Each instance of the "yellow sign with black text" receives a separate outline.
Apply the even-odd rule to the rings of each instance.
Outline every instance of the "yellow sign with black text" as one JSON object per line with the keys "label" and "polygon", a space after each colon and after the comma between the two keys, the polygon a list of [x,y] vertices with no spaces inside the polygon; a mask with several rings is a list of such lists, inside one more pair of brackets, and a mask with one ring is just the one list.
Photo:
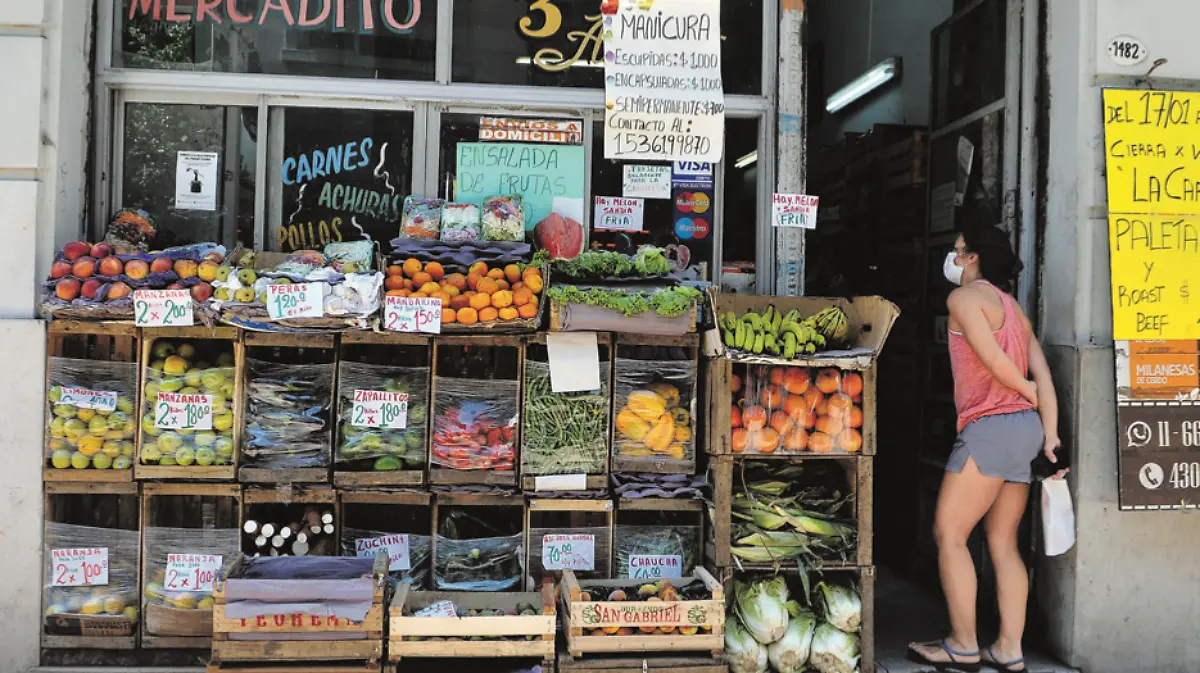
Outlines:
{"label": "yellow sign with black text", "polygon": [[[1200,340],[1200,295],[1191,298],[1192,292],[1200,292],[1200,276],[1197,271],[1200,260],[1200,218],[1159,215],[1109,215],[1114,340]],[[1195,286],[1189,280],[1198,280]]]}
{"label": "yellow sign with black text", "polygon": [[1142,90],[1105,89],[1103,95],[1107,177],[1108,209],[1110,214],[1155,214],[1200,215],[1200,93]]}

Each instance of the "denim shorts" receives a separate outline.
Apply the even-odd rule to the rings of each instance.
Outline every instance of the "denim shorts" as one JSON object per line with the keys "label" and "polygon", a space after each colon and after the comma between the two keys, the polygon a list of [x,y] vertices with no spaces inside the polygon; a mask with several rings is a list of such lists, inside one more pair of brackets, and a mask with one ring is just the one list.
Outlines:
{"label": "denim shorts", "polygon": [[1003,479],[1007,482],[1031,483],[1031,463],[1043,448],[1044,434],[1039,414],[1032,409],[1018,412],[981,417],[970,423],[959,433],[945,471],[960,473],[965,466],[968,458],[973,458],[980,472],[986,476]]}

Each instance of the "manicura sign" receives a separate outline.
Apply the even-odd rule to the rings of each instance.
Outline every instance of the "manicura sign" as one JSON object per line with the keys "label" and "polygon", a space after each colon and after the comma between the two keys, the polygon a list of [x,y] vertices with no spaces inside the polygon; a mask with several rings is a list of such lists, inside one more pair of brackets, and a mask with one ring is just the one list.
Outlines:
{"label": "manicura sign", "polygon": [[281,24],[301,29],[337,32],[372,33],[381,27],[395,34],[406,34],[411,32],[421,18],[422,0],[258,0],[256,9],[248,11],[248,3],[237,0],[195,0],[186,3],[182,0],[130,0],[128,18],[132,20],[142,17],[174,23],[253,25]]}

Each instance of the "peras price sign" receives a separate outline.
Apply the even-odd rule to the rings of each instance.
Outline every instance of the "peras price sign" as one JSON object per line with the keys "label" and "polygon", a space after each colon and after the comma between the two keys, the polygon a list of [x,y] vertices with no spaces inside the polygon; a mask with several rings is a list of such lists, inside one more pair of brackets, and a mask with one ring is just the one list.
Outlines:
{"label": "peras price sign", "polygon": [[406,429],[409,394],[382,391],[362,390],[354,390],[351,425],[355,427],[397,429]]}
{"label": "peras price sign", "polygon": [[219,555],[203,554],[168,554],[163,585],[165,589],[175,591],[211,592],[217,575],[221,567],[223,557]]}
{"label": "peras price sign", "polygon": [[136,327],[194,326],[192,295],[187,289],[179,290],[136,290],[133,295]]}
{"label": "peras price sign", "polygon": [[269,318],[275,320],[306,318],[318,318],[324,316],[324,285],[320,283],[301,283],[303,284],[267,285],[267,307]]}
{"label": "peras price sign", "polygon": [[158,392],[154,413],[156,428],[175,430],[211,430],[213,426],[212,395],[185,394]]}
{"label": "peras price sign", "polygon": [[399,332],[440,334],[441,328],[442,303],[440,299],[431,297],[403,297],[391,295],[386,297],[384,317],[384,326],[386,330]]}
{"label": "peras price sign", "polygon": [[69,549],[52,549],[52,585],[60,587],[102,586],[109,584],[109,556],[107,548],[69,548]]}

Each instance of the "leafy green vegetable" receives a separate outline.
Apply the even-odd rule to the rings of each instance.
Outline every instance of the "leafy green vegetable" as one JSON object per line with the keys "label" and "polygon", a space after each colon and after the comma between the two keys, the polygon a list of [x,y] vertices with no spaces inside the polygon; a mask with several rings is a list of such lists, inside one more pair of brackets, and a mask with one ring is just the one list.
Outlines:
{"label": "leafy green vegetable", "polygon": [[664,249],[652,246],[642,246],[637,252],[634,262],[637,269],[641,275],[648,276],[663,274],[668,274],[670,271],[669,263],[665,256]]}
{"label": "leafy green vegetable", "polygon": [[647,277],[670,274],[670,268],[664,249],[652,246],[642,246],[633,257],[610,251],[586,251],[570,260],[559,259],[553,261],[553,269],[557,273],[573,278]]}
{"label": "leafy green vegetable", "polygon": [[584,289],[571,285],[556,285],[548,291],[548,296],[555,301],[596,306],[620,312],[627,317],[653,310],[660,315],[670,318],[678,317],[690,310],[692,303],[701,293],[693,288],[685,287],[664,288],[653,292],[592,287]]}

